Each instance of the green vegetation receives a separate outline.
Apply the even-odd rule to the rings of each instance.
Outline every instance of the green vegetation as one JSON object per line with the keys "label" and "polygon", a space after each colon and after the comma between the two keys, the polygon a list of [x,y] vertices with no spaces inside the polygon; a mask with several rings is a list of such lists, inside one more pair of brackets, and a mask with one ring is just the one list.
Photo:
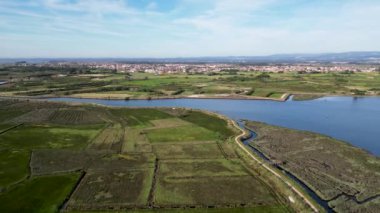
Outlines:
{"label": "green vegetation", "polygon": [[248,168],[236,153],[238,148],[231,141],[236,132],[225,120],[215,115],[193,110],[168,108],[113,108],[85,105],[71,105],[37,101],[20,101],[0,100],[0,109],[7,112],[17,108],[20,112],[4,117],[0,122],[0,129],[7,130],[0,135],[0,212],[57,212],[59,207],[63,211],[107,211],[111,209],[136,209],[142,212],[149,207],[158,212],[176,208],[191,212],[216,212],[205,207],[213,207],[221,211],[236,212],[254,211],[269,212],[290,211],[288,200]]}
{"label": "green vegetation", "polygon": [[0,194],[0,212],[39,212],[43,213],[50,212],[56,212],[64,200],[71,191],[75,184],[78,178],[78,174],[66,174],[68,175],[56,176],[37,177],[29,180],[25,181],[10,189],[5,193]]}
{"label": "green vegetation", "polygon": [[99,129],[99,126],[78,127],[74,128],[66,127],[35,126],[23,126],[15,129],[4,134],[0,137],[0,141],[1,147],[11,149],[25,149],[29,150],[39,148],[82,148],[86,146],[88,141],[95,136]]}
{"label": "green vegetation", "polygon": [[170,118],[173,117],[163,112],[152,109],[116,109],[111,111],[114,115],[120,117],[125,120],[129,127],[130,126],[148,126],[152,124],[149,121],[153,120]]}
{"label": "green vegetation", "polygon": [[[134,210],[130,210],[126,212],[130,213],[279,213],[290,212],[290,210],[283,206],[279,205],[280,206],[276,206],[270,205],[272,206],[262,206],[241,208],[206,208],[184,209],[156,209]],[[76,211],[75,211],[70,211],[70,213],[80,213]],[[105,213],[105,210],[101,212]],[[113,211],[109,211],[109,213],[111,212]],[[81,210],[80,212],[83,213]]]}
{"label": "green vegetation", "polygon": [[317,99],[322,97],[321,95],[305,94],[297,94],[293,96],[293,100],[296,101],[303,101]]}
{"label": "green vegetation", "polygon": [[186,126],[182,126],[174,128],[164,128],[148,130],[147,131],[146,130],[148,139],[153,143],[160,142],[174,142],[183,141],[181,142],[190,141],[204,141],[217,140],[218,138],[218,134],[202,127],[197,126],[193,125],[188,125]]}
{"label": "green vegetation", "polygon": [[182,119],[195,124],[203,127],[210,130],[218,133],[223,137],[227,137],[233,135],[233,131],[229,128],[227,127],[227,123],[225,120],[221,120],[221,119],[214,116],[206,115],[203,113],[195,111],[190,111],[189,113],[182,115]]}
{"label": "green vegetation", "polygon": [[31,72],[26,72],[27,68],[18,67],[8,72],[1,71],[5,79],[13,79],[11,84],[0,85],[0,95],[11,96],[63,96],[97,98],[108,98],[125,100],[136,99],[170,98],[179,97],[248,98],[267,98],[279,100],[286,94],[327,95],[380,95],[380,76],[377,72],[369,73],[336,72],[328,73],[307,73],[299,72],[265,73],[253,71],[242,72],[238,71],[223,71],[211,74],[207,73],[169,74],[158,75],[145,73],[129,73],[125,74],[95,70],[88,70],[84,72],[68,70],[35,70]]}
{"label": "green vegetation", "polygon": [[1,161],[0,168],[0,188],[2,188],[23,179],[27,177],[28,171],[28,166],[30,155],[31,154],[27,151],[21,150],[1,150],[0,153],[0,163]]}
{"label": "green vegetation", "polygon": [[247,126],[256,132],[258,136],[252,144],[270,158],[273,162],[291,172],[304,182],[324,199],[329,201],[329,205],[333,207],[335,211],[340,212],[355,211],[376,212],[380,206],[380,198],[379,194],[380,190],[380,160],[374,156],[367,153],[344,142],[333,139],[329,137],[314,133],[283,128],[264,124],[257,122],[248,122]]}

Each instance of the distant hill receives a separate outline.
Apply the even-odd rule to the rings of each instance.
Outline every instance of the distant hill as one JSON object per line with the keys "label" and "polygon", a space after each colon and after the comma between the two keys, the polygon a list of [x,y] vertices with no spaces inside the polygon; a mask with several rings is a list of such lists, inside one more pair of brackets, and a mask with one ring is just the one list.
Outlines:
{"label": "distant hill", "polygon": [[237,56],[215,57],[194,57],[172,58],[24,58],[4,59],[0,59],[0,64],[9,63],[15,63],[21,61],[25,61],[29,63],[61,62],[113,62],[136,63],[237,63],[248,64],[271,63],[373,63],[380,64],[380,52],[345,52],[343,53],[333,53],[311,54],[280,54],[265,56]]}

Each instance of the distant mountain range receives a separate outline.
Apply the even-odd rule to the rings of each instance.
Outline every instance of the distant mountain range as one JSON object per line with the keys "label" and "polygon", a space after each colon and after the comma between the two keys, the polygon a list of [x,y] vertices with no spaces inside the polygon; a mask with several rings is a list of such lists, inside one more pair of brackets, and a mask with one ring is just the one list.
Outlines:
{"label": "distant mountain range", "polygon": [[311,54],[281,54],[265,56],[237,56],[215,57],[194,57],[172,58],[24,58],[0,59],[0,64],[9,63],[13,63],[23,61],[30,63],[62,62],[106,62],[115,63],[119,62],[130,63],[239,63],[243,64],[278,63],[351,63],[380,64],[380,52],[345,52],[343,53],[333,53]]}

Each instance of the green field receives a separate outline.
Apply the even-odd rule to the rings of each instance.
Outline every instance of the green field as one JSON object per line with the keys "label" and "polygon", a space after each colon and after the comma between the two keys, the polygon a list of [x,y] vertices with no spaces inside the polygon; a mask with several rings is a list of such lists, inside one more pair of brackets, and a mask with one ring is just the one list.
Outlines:
{"label": "green field", "polygon": [[148,126],[152,124],[149,121],[153,120],[170,118],[173,117],[163,112],[155,110],[156,109],[127,109],[129,110],[121,109],[114,109],[116,110],[111,110],[112,114],[121,118],[127,122],[128,126]]}
{"label": "green field", "polygon": [[[224,71],[212,73],[199,73],[169,74],[159,75],[144,73],[133,73],[127,74],[110,72],[99,70],[89,70],[86,75],[75,74],[65,70],[55,71],[44,71],[41,78],[41,72],[37,71],[30,73],[24,72],[23,68],[19,67],[11,72],[4,72],[4,78],[12,78],[14,83],[0,86],[0,94],[10,96],[63,96],[97,98],[128,99],[142,99],[188,97],[222,97],[226,95],[231,98],[267,98],[280,100],[284,94],[293,94],[321,96],[326,95],[380,95],[380,74],[375,72],[371,73],[354,73],[350,72],[312,73],[295,72],[275,73],[263,73],[259,70],[242,72],[236,71]],[[65,76],[56,77],[57,74],[65,74]]]}
{"label": "green field", "polygon": [[193,125],[188,125],[186,126],[182,126],[174,128],[163,128],[159,129],[147,130],[146,133],[148,138],[152,143],[163,142],[174,142],[183,141],[181,142],[190,141],[207,141],[220,139],[218,133],[216,133],[202,127]]}
{"label": "green field", "polygon": [[289,203],[267,183],[253,172],[247,169],[245,164],[236,153],[237,148],[230,140],[238,133],[228,122],[214,115],[188,109],[160,108],[112,108],[84,105],[71,105],[33,101],[28,102],[22,101],[0,100],[0,108],[6,112],[18,107],[19,111],[3,118],[0,122],[0,129],[9,130],[0,134],[0,212],[56,212],[60,206],[65,211],[107,211],[111,209],[135,209],[142,212],[149,207],[158,212],[178,208],[191,212],[213,212],[208,207],[218,208],[222,211],[244,212],[249,210],[269,212],[290,211]]}
{"label": "green field", "polygon": [[0,156],[1,162],[0,166],[1,170],[0,177],[0,187],[6,187],[11,184],[21,180],[27,177],[29,170],[28,166],[32,150],[37,149],[82,149],[87,146],[88,142],[96,135],[99,130],[100,126],[81,126],[76,128],[68,127],[57,127],[59,126],[51,127],[52,126],[30,125],[26,126],[24,125],[0,135]]}
{"label": "green field", "polygon": [[195,111],[190,111],[190,112],[181,116],[182,119],[186,121],[190,122],[203,127],[210,130],[211,131],[217,132],[220,136],[225,137],[225,138],[234,134],[233,130],[229,128],[227,128],[227,122],[218,118],[214,116],[206,116],[202,113]]}
{"label": "green field", "polygon": [[6,187],[10,184],[14,183],[27,177],[29,168],[28,167],[28,166],[30,155],[29,151],[21,150],[6,150],[6,149],[0,151],[0,184],[0,188]]}
{"label": "green field", "polygon": [[82,148],[86,146],[89,140],[93,138],[97,133],[101,126],[76,127],[76,128],[65,127],[37,126],[21,126],[0,136],[0,147],[10,149],[23,149],[50,148],[74,148],[72,149]]}
{"label": "green field", "polygon": [[68,175],[56,176],[37,177],[23,182],[13,187],[4,193],[0,193],[0,212],[39,212],[43,213],[52,212],[57,212],[57,210],[72,190],[79,176],[78,174],[66,174]]}

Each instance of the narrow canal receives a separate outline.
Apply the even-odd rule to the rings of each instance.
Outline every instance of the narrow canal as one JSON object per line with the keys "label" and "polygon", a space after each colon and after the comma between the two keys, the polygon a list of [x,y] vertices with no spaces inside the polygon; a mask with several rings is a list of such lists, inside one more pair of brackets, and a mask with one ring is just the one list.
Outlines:
{"label": "narrow canal", "polygon": [[281,171],[289,178],[296,182],[297,182],[298,185],[302,187],[305,192],[321,206],[325,209],[325,211],[329,213],[333,213],[335,211],[328,205],[328,201],[324,200],[315,192],[309,187],[299,179],[291,173],[276,164],[272,164],[271,160],[268,158],[252,144],[257,136],[257,134],[253,131],[245,127],[244,123],[241,121],[237,121],[237,122],[241,128],[245,129],[249,132],[249,136],[241,140],[243,144],[256,154],[258,156],[262,159],[269,164],[273,165],[273,166]]}

